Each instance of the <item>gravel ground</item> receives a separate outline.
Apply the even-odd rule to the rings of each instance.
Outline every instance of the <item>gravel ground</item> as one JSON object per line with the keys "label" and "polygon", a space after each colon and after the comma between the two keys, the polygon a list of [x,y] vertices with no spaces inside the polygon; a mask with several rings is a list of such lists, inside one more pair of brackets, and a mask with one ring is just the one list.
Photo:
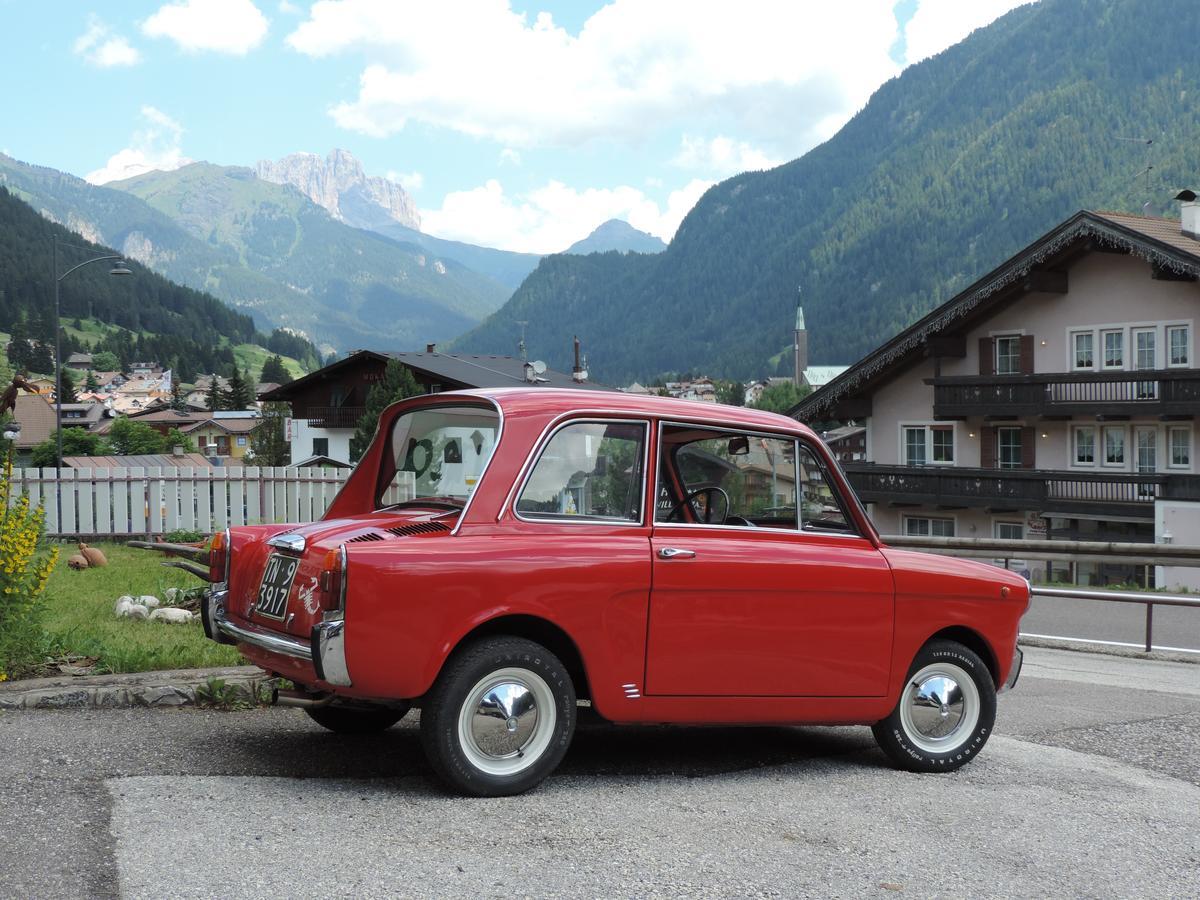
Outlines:
{"label": "gravel ground", "polygon": [[227,713],[199,710],[28,711],[0,713],[0,835],[0,897],[533,896],[1046,896],[1200,896],[1200,753],[1200,669],[1182,665],[1153,670],[1158,690],[1136,685],[1138,660],[1080,661],[1079,655],[1038,649],[1015,691],[1002,701],[996,737],[975,762],[953,775],[915,776],[890,769],[865,728],[619,728],[584,723],[560,772],[534,793],[505,801],[449,798],[427,779],[413,715],[384,735],[348,740],[325,733],[293,709]]}

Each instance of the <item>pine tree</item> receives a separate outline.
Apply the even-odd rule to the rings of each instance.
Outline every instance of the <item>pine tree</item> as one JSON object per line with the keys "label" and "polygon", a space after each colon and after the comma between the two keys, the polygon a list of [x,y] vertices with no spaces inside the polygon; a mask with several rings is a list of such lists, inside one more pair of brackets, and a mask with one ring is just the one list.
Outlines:
{"label": "pine tree", "polygon": [[413,376],[411,370],[395,359],[388,361],[382,381],[372,386],[367,396],[364,415],[359,420],[355,434],[350,443],[350,452],[352,460],[357,460],[368,446],[376,431],[380,416],[385,408],[396,401],[425,393],[423,389]]}
{"label": "pine tree", "polygon": [[181,411],[187,409],[187,401],[182,389],[182,383],[177,379],[172,382],[170,406],[173,410]]}
{"label": "pine tree", "polygon": [[260,383],[289,384],[293,379],[284,364],[282,358],[278,355],[273,355],[264,362],[259,379]]}
{"label": "pine tree", "polygon": [[221,389],[219,377],[214,373],[210,375],[211,381],[208,390],[206,400],[207,407],[211,411],[216,411],[228,409],[226,398],[226,393]]}
{"label": "pine tree", "polygon": [[70,369],[64,367],[61,371],[60,380],[61,378],[62,403],[77,403],[78,399],[75,386],[74,377]]}
{"label": "pine tree", "polygon": [[251,434],[251,447],[253,451],[253,464],[261,466],[286,466],[290,460],[290,445],[286,439],[285,421],[290,415],[290,407],[283,403],[264,403],[262,411],[262,417],[259,425]]}
{"label": "pine tree", "polygon": [[84,387],[87,392],[95,392],[99,390],[100,386],[93,370],[89,370],[86,375]]}
{"label": "pine tree", "polygon": [[226,409],[233,410],[244,410],[250,407],[255,399],[252,386],[248,382],[248,372],[244,374],[235,367],[229,380],[226,398]]}

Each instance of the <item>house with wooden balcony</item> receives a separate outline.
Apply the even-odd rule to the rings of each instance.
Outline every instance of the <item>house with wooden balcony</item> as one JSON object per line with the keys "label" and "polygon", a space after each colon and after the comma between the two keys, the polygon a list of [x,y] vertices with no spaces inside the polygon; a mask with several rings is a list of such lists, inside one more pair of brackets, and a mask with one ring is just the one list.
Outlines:
{"label": "house with wooden balcony", "polygon": [[[803,400],[791,413],[809,423],[850,422],[866,428],[866,459],[844,463],[848,475],[883,534],[1200,543],[1200,469],[1197,465],[1195,421],[1200,409],[1200,368],[1197,364],[1196,325],[1200,312],[1200,206],[1190,190],[1180,194],[1183,221],[1089,210],[1077,213]],[[1030,576],[1106,584],[1133,579],[1168,586],[1200,587],[1200,573],[1190,569],[1140,570],[1120,565],[1030,563]]]}
{"label": "house with wooden balcony", "polygon": [[396,359],[408,368],[417,382],[428,393],[483,387],[551,386],[596,389],[602,387],[590,381],[579,365],[571,375],[514,357],[487,355],[450,354],[437,351],[435,344],[429,344],[424,352],[383,352],[360,350],[292,382],[259,394],[259,400],[266,402],[284,402],[291,406],[291,417],[288,426],[292,465],[298,465],[315,456],[350,463],[350,441],[366,409],[367,395],[371,388],[383,379],[388,360]]}

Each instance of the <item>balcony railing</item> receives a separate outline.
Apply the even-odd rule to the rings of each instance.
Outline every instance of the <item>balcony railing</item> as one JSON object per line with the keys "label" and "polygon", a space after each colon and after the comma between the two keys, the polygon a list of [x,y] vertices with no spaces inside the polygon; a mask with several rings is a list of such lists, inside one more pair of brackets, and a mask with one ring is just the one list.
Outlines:
{"label": "balcony railing", "polygon": [[934,415],[939,418],[961,418],[984,415],[1026,416],[1030,415],[1061,416],[1098,414],[1157,415],[1192,415],[1200,402],[1200,371],[1179,369],[1108,372],[1081,372],[1016,376],[942,376],[928,380],[934,387]]}
{"label": "balcony railing", "polygon": [[306,420],[311,427],[322,428],[356,428],[366,409],[362,406],[322,407],[311,406],[297,412],[295,418]]}
{"label": "balcony railing", "polygon": [[1137,518],[1153,518],[1153,503],[1158,498],[1190,500],[1200,499],[1200,477],[1186,475],[1070,472],[1055,470],[989,469],[950,467],[913,467],[851,462],[844,467],[852,485],[863,502],[948,507],[983,507],[1008,510],[1034,510],[1049,514],[1105,514]]}

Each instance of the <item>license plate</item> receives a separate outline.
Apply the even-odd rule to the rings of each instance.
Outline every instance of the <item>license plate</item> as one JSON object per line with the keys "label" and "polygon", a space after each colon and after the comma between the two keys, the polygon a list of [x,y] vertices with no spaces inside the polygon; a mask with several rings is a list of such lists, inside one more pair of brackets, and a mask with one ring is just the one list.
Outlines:
{"label": "license plate", "polygon": [[291,586],[299,566],[299,559],[274,553],[269,557],[259,590],[256,611],[268,617],[283,619]]}

